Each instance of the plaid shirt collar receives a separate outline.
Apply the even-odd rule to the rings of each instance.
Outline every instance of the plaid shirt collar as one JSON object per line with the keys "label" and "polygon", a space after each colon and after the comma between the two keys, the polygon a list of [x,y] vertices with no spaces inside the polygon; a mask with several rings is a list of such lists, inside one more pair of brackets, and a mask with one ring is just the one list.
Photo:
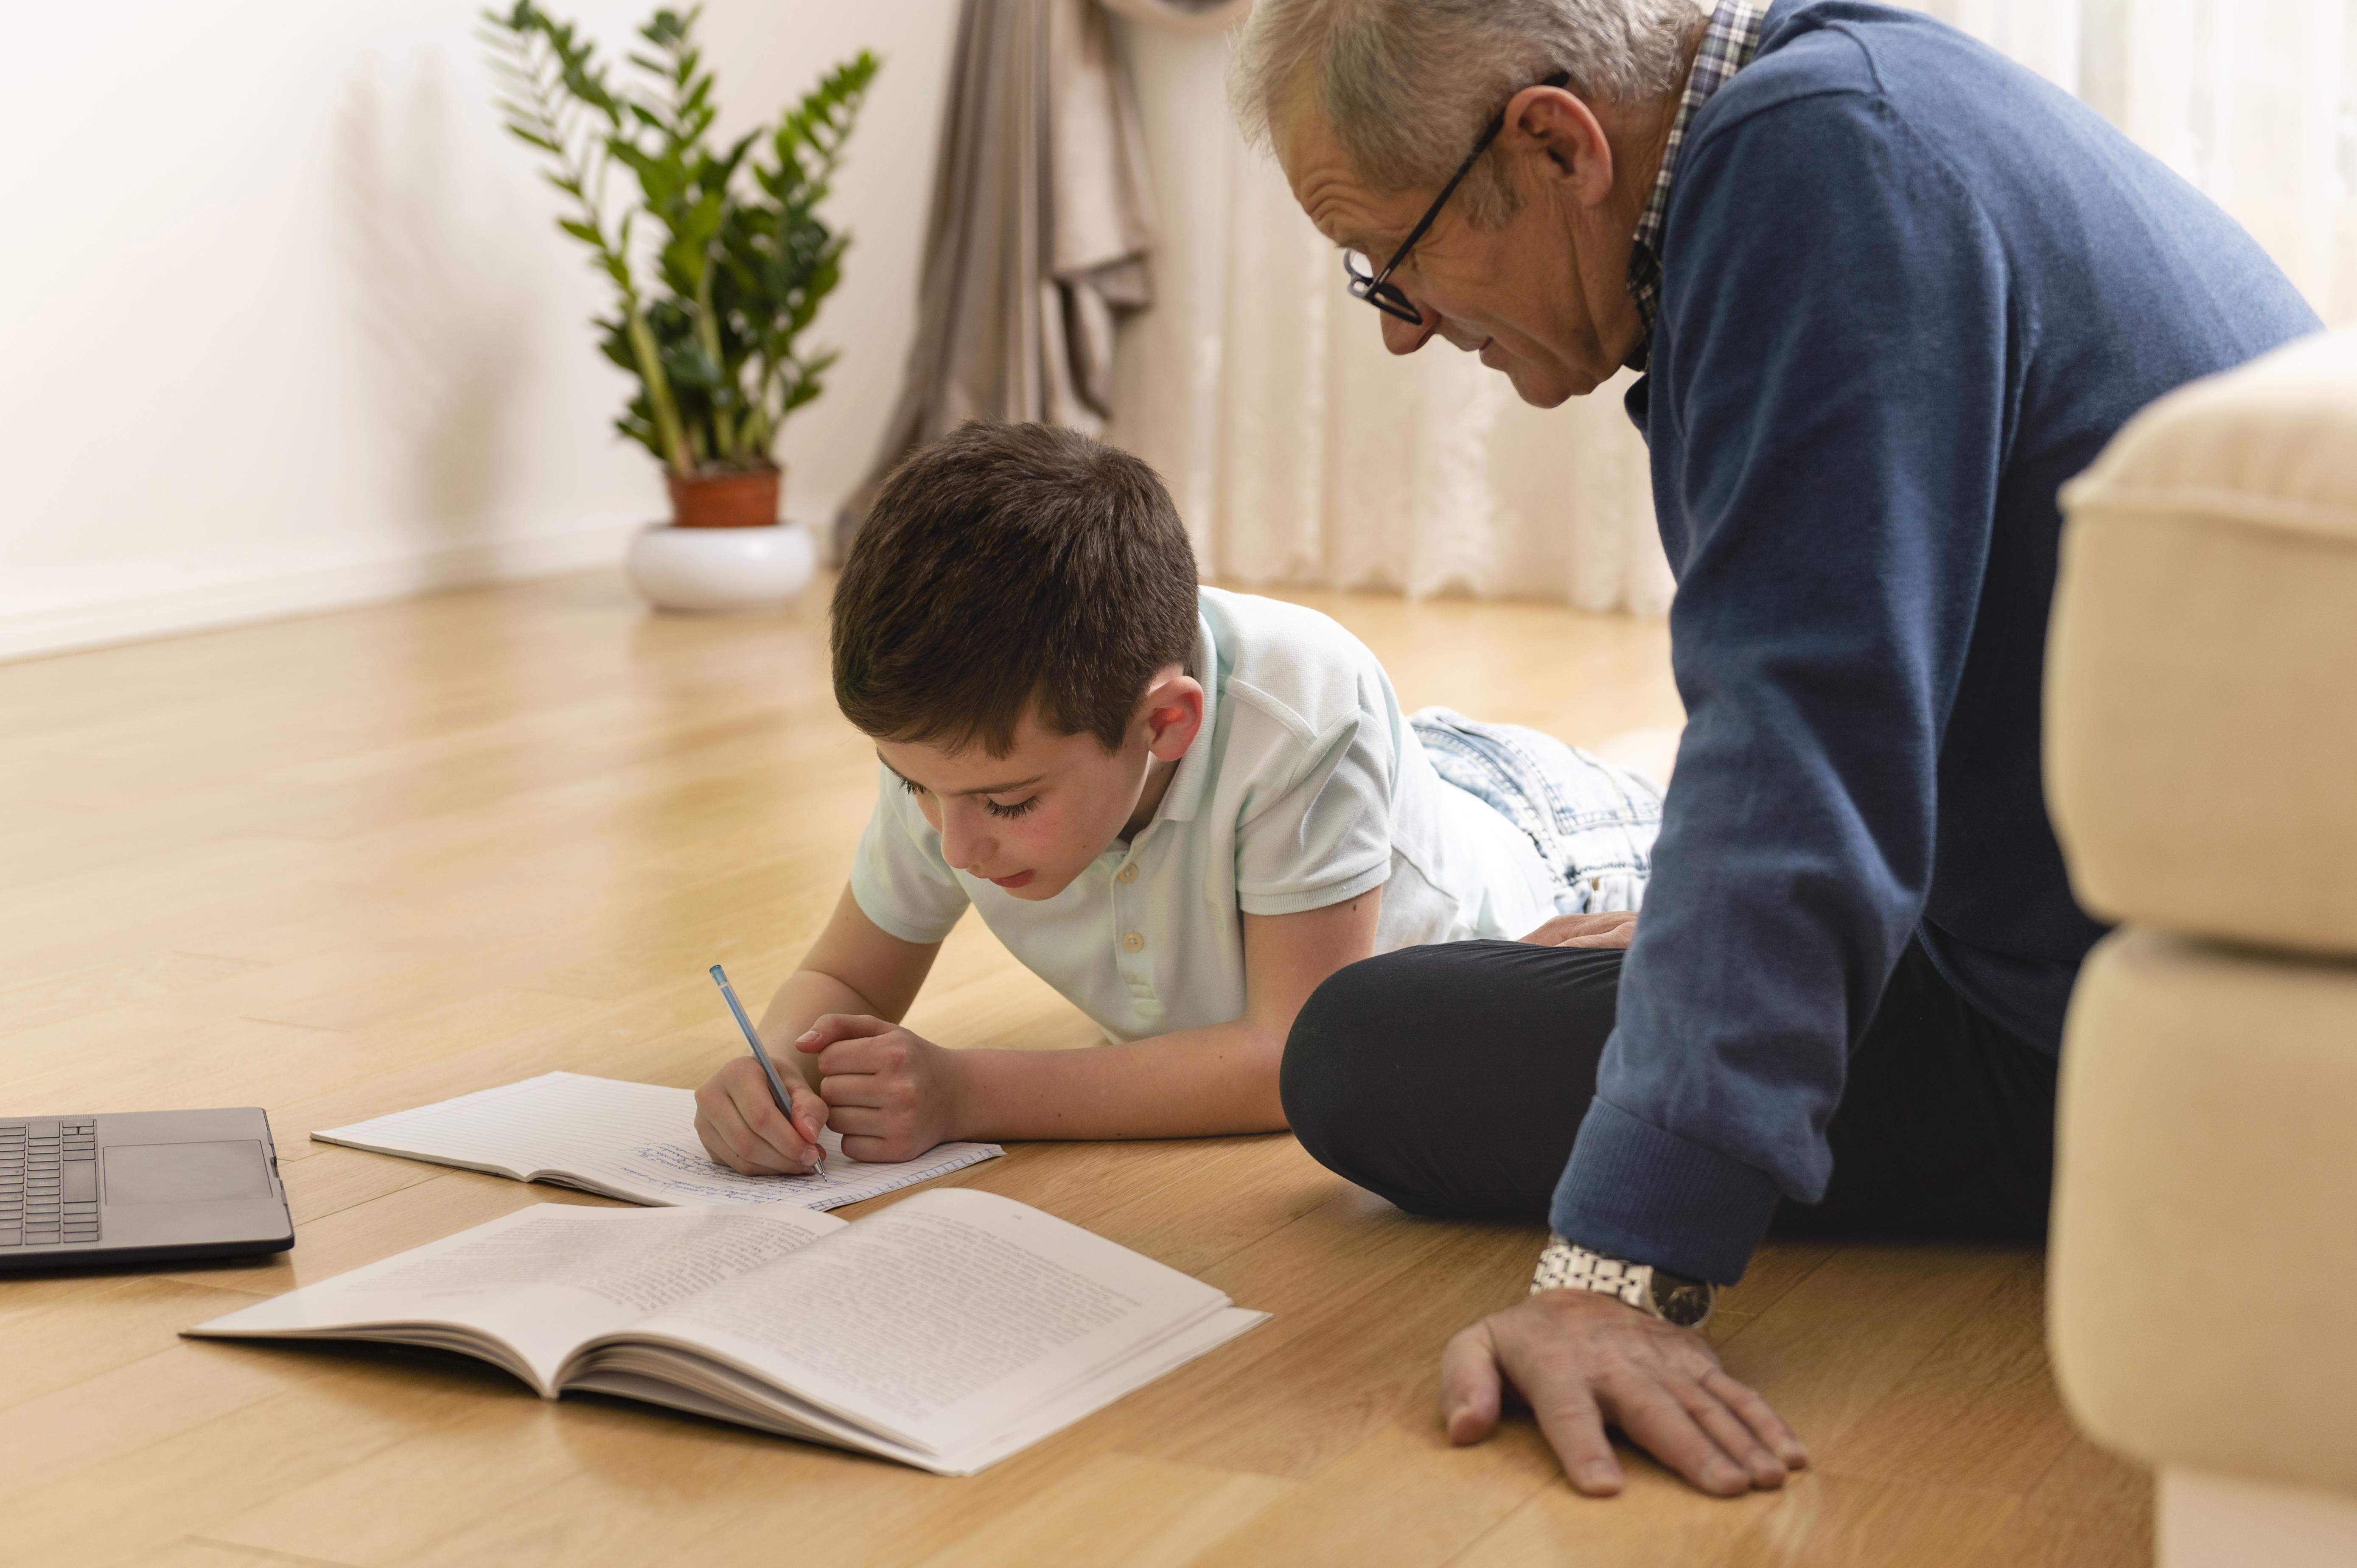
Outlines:
{"label": "plaid shirt collar", "polygon": [[1661,234],[1679,156],[1690,122],[1705,102],[1757,53],[1767,8],[1740,0],[1718,0],[1700,45],[1665,145],[1659,172],[1636,226],[1627,277],[1627,290],[1637,306],[1647,335],[1629,361],[1631,369],[1644,369],[1657,311],[1661,274]]}

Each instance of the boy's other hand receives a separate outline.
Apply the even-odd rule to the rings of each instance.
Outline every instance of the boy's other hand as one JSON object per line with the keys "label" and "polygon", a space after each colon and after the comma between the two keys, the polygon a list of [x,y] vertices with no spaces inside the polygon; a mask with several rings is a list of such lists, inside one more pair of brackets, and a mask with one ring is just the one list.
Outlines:
{"label": "boy's other hand", "polygon": [[749,1054],[733,1058],[696,1090],[695,1131],[713,1160],[748,1176],[799,1176],[812,1173],[819,1153],[818,1134],[829,1123],[825,1102],[796,1074],[783,1074],[792,1101],[792,1121],[779,1112],[765,1072]]}
{"label": "boy's other hand", "polygon": [[957,1056],[890,1022],[866,1015],[831,1015],[822,1017],[795,1044],[798,1050],[817,1056],[821,1079],[818,1090],[828,1107],[828,1122],[842,1135],[845,1153],[856,1160],[889,1163],[909,1159],[958,1134],[962,1084]]}
{"label": "boy's other hand", "polygon": [[1633,910],[1592,914],[1558,915],[1521,939],[1523,943],[1574,948],[1628,948],[1632,941],[1638,916]]}

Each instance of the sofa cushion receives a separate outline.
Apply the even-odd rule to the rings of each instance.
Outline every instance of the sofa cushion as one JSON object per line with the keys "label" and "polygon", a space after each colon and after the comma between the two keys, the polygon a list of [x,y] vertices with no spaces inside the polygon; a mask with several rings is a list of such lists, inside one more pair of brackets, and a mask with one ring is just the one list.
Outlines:
{"label": "sofa cushion", "polygon": [[2357,952],[2357,331],[2319,335],[2162,399],[2128,424],[2089,471],[2063,489],[2066,527],[2047,665],[2045,766],[2050,809],[2081,901],[2093,914],[2211,937],[2325,952]]}
{"label": "sofa cushion", "polygon": [[2048,1318],[2056,1374],[2073,1415],[2100,1441],[2146,1460],[2357,1493],[2357,961],[2256,956],[2131,927],[2099,944],[2083,970],[2068,1015],[2062,1066]]}

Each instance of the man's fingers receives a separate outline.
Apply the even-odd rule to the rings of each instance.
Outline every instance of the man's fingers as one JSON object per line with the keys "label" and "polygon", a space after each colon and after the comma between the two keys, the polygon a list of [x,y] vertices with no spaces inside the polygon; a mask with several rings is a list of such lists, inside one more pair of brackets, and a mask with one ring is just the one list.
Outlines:
{"label": "man's fingers", "polygon": [[1721,1449],[1743,1466],[1753,1487],[1766,1489],[1781,1487],[1787,1479],[1787,1468],[1739,1416],[1699,1384],[1687,1386],[1683,1401],[1689,1413]]}
{"label": "man's fingers", "polygon": [[1492,1340],[1486,1324],[1477,1324],[1456,1334],[1445,1348],[1442,1365],[1440,1403],[1445,1427],[1451,1443],[1462,1445],[1480,1441],[1494,1429],[1499,1417],[1502,1389]]}
{"label": "man's fingers", "polygon": [[1561,915],[1554,917],[1520,940],[1525,944],[1555,946],[1625,948],[1631,943],[1637,916],[1625,910],[1593,914]]}
{"label": "man's fingers", "polygon": [[1571,1482],[1587,1496],[1616,1496],[1624,1486],[1624,1476],[1606,1433],[1603,1414],[1584,1377],[1559,1380],[1543,1389],[1523,1385],[1522,1390],[1544,1434]]}
{"label": "man's fingers", "polygon": [[1779,1458],[1788,1470],[1803,1468],[1810,1463],[1807,1449],[1799,1437],[1760,1393],[1719,1369],[1713,1369],[1702,1380],[1702,1386],[1719,1400],[1745,1423],[1760,1442]]}
{"label": "man's fingers", "polygon": [[1601,1389],[1610,1417],[1633,1442],[1701,1489],[1713,1495],[1730,1496],[1750,1490],[1751,1478],[1746,1467],[1724,1450],[1655,1374],[1624,1370]]}

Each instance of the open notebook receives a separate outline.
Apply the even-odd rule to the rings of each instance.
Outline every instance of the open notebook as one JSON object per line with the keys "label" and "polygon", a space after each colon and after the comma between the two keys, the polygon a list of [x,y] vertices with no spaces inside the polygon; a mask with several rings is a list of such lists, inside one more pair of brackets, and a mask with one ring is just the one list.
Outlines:
{"label": "open notebook", "polygon": [[996,1144],[946,1143],[909,1162],[867,1165],[845,1156],[838,1133],[824,1131],[825,1176],[745,1176],[714,1163],[694,1135],[692,1090],[554,1071],[537,1078],[312,1134],[318,1141],[585,1190],[648,1205],[781,1205],[819,1209],[836,1208],[910,1186],[1003,1154]]}
{"label": "open notebook", "polygon": [[1266,1320],[1213,1288],[1067,1222],[995,1194],[953,1188],[917,1195],[856,1222],[797,1209],[619,1208],[543,1204],[188,1329],[196,1337],[369,1339],[458,1351],[500,1365],[551,1400],[576,1390],[635,1398],[778,1434],[871,1453],[942,1474],[973,1474]]}

